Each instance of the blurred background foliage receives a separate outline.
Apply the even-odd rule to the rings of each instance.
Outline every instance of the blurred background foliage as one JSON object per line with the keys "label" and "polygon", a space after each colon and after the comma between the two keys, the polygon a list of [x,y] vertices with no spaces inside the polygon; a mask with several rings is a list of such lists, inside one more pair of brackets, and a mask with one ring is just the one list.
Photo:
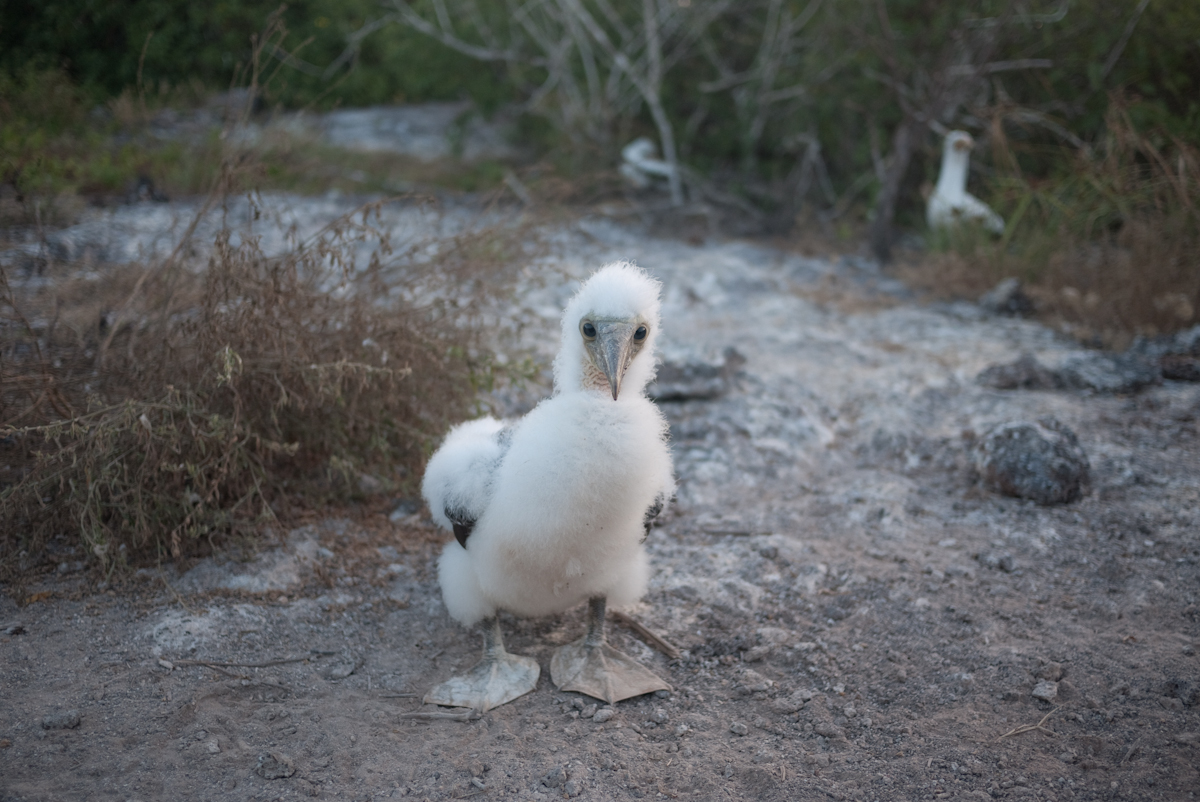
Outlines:
{"label": "blurred background foliage", "polygon": [[[1200,308],[1200,278],[1195,278],[1200,182],[1193,169],[1200,143],[1200,3],[1186,0],[593,0],[522,3],[511,0],[300,0],[282,8],[273,0],[197,3],[174,0],[9,0],[0,11],[0,177],[23,191],[112,189],[135,174],[152,173],[177,192],[203,189],[205,148],[135,147],[135,139],[96,139],[129,124],[131,103],[186,104],[245,82],[253,38],[279,12],[288,35],[267,53],[265,101],[274,110],[471,99],[483,114],[518,107],[518,137],[568,180],[618,165],[620,147],[639,134],[652,137],[666,158],[687,168],[691,198],[721,199],[750,212],[755,230],[779,234],[809,222],[835,241],[869,241],[885,259],[893,246],[924,242],[977,263],[968,293],[1006,273],[1054,283],[1050,264],[1085,245],[1129,248],[1127,223],[1162,232],[1180,245],[1170,268],[1193,307]],[[970,187],[1009,221],[1003,239],[927,237],[923,199],[937,175],[942,132],[963,127],[976,137]],[[630,59],[627,71],[606,60],[601,40],[578,25],[585,18]],[[1138,312],[1151,328],[1173,328],[1195,320]],[[503,169],[459,179],[464,189],[498,183]],[[274,177],[301,173],[296,160],[269,168]],[[646,45],[652,15],[657,50]]]}

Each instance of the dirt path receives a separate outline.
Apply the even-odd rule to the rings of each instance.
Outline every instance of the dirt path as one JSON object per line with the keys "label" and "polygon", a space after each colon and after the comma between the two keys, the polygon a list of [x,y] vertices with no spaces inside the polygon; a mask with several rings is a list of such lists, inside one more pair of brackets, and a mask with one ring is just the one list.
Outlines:
{"label": "dirt path", "polygon": [[[144,573],[141,590],[97,593],[69,556],[53,580],[0,597],[0,800],[291,799],[752,799],[756,800],[1191,799],[1200,787],[1200,437],[1200,385],[1167,383],[1131,397],[985,389],[973,382],[981,368],[1031,352],[1053,365],[1075,349],[1033,323],[985,317],[972,305],[922,308],[867,264],[810,261],[739,242],[691,248],[594,221],[569,234],[556,268],[578,276],[610,257],[633,258],[665,279],[667,353],[677,364],[717,359],[730,346],[746,359],[730,389],[718,398],[668,402],[680,488],[678,503],[649,539],[655,573],[650,593],[632,615],[684,651],[672,660],[612,622],[613,640],[671,681],[674,692],[622,703],[598,717],[590,700],[555,691],[546,675],[534,693],[476,719],[422,718],[421,694],[435,682],[475,662],[478,643],[444,614],[432,568],[443,538],[415,510],[312,522],[249,563],[215,563]],[[973,440],[997,422],[1053,415],[1077,432],[1092,464],[1092,490],[1075,504],[1051,508],[993,495],[976,484],[969,465]],[[505,623],[511,649],[548,664],[551,651],[582,630],[582,613]],[[522,294],[525,341],[550,354],[566,285],[554,277]],[[506,401],[519,412],[540,390]]]}

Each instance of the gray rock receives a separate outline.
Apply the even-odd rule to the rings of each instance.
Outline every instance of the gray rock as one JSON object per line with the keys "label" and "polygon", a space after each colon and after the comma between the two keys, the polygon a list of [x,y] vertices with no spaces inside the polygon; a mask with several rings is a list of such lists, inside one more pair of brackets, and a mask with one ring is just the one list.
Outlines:
{"label": "gray rock", "polygon": [[293,760],[285,754],[275,751],[259,756],[257,765],[254,772],[265,779],[280,779],[292,777],[297,771]]}
{"label": "gray rock", "polygon": [[1006,573],[1014,572],[1016,565],[1014,557],[1010,553],[989,552],[980,553],[977,557],[978,561],[983,565],[992,569],[1000,570]]}
{"label": "gray rock", "polygon": [[321,675],[327,679],[334,680],[339,680],[344,679],[352,675],[357,669],[358,665],[358,661],[352,658],[344,658],[328,665],[321,671]]}
{"label": "gray rock", "polygon": [[814,730],[816,734],[829,738],[841,738],[845,737],[845,731],[833,723],[829,722],[821,722],[815,725]]}
{"label": "gray rock", "polygon": [[596,711],[591,718],[596,723],[603,723],[608,721],[616,715],[616,711],[610,707],[605,707]]}
{"label": "gray rock", "polygon": [[563,767],[557,766],[541,779],[542,784],[550,788],[558,788],[564,785],[567,780],[567,774]]}
{"label": "gray rock", "polygon": [[1047,680],[1042,680],[1037,683],[1032,692],[1032,696],[1036,699],[1049,702],[1057,698],[1058,694],[1058,683]]}
{"label": "gray rock", "polygon": [[74,729],[79,727],[81,723],[81,713],[77,710],[69,710],[54,713],[44,717],[41,722],[41,727],[46,730],[57,729]]}
{"label": "gray rock", "polygon": [[575,779],[571,779],[566,782],[563,787],[564,795],[570,798],[578,797],[583,791],[582,783]]}
{"label": "gray rock", "polygon": [[1069,503],[1081,497],[1090,480],[1088,458],[1071,430],[1052,418],[1044,418],[1037,422],[1014,421],[998,425],[982,438],[975,451],[975,465],[985,485],[991,490],[1007,495],[1033,500],[1042,505]]}
{"label": "gray rock", "polygon": [[737,371],[745,364],[745,358],[734,347],[728,347],[723,353],[721,361],[709,360],[693,357],[677,360],[667,359],[659,367],[655,381],[647,388],[648,395],[656,401],[711,400],[727,392]]}
{"label": "gray rock", "polygon": [[1160,384],[1162,380],[1162,370],[1157,362],[1135,353],[1116,355],[1100,353],[1088,353],[1071,357],[1058,369],[1057,374],[1064,387],[1108,394],[1126,394],[1136,392],[1148,386]]}
{"label": "gray rock", "polygon": [[749,730],[747,726],[740,722],[734,722],[729,726],[729,731],[735,735],[740,736],[744,736],[748,734]]}
{"label": "gray rock", "polygon": [[995,314],[1010,316],[1021,316],[1031,314],[1034,310],[1034,305],[1032,301],[1024,292],[1020,281],[1015,278],[1009,278],[1002,281],[979,299],[979,305],[986,310]]}
{"label": "gray rock", "polygon": [[1162,356],[1159,363],[1163,379],[1190,382],[1200,382],[1200,357],[1185,355],[1170,354]]}
{"label": "gray rock", "polygon": [[1066,385],[1059,374],[1042,364],[1032,354],[1025,354],[1012,363],[991,365],[980,372],[976,378],[976,384],[1000,390],[1012,390],[1019,389],[1048,390],[1063,389]]}
{"label": "gray rock", "polygon": [[1051,661],[1044,664],[1035,671],[1034,676],[1040,679],[1055,682],[1060,681],[1065,674],[1065,670],[1061,663]]}

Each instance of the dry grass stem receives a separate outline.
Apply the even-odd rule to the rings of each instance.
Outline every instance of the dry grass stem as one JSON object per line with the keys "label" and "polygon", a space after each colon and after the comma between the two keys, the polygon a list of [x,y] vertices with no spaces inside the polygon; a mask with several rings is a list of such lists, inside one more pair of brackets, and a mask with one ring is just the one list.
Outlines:
{"label": "dry grass stem", "polygon": [[1048,729],[1044,726],[1047,720],[1056,712],[1062,708],[1056,707],[1050,711],[1036,724],[1019,726],[999,736],[996,740],[997,742],[1005,738],[1033,731],[1040,731],[1052,736],[1058,735],[1053,731]]}

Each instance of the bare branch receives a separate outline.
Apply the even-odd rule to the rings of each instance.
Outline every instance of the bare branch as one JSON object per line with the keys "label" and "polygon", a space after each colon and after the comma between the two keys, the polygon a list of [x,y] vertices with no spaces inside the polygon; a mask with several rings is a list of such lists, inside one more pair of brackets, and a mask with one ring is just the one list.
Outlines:
{"label": "bare branch", "polygon": [[1029,69],[1048,69],[1053,67],[1054,63],[1051,59],[1032,59],[998,61],[980,65],[968,64],[962,64],[953,66],[947,71],[949,75],[957,77],[973,77],[978,75]]}
{"label": "bare branch", "polygon": [[1101,73],[1101,82],[1107,77],[1119,59],[1145,9],[1146,9],[1150,0],[1141,0],[1127,24],[1120,38],[1107,58]]}

